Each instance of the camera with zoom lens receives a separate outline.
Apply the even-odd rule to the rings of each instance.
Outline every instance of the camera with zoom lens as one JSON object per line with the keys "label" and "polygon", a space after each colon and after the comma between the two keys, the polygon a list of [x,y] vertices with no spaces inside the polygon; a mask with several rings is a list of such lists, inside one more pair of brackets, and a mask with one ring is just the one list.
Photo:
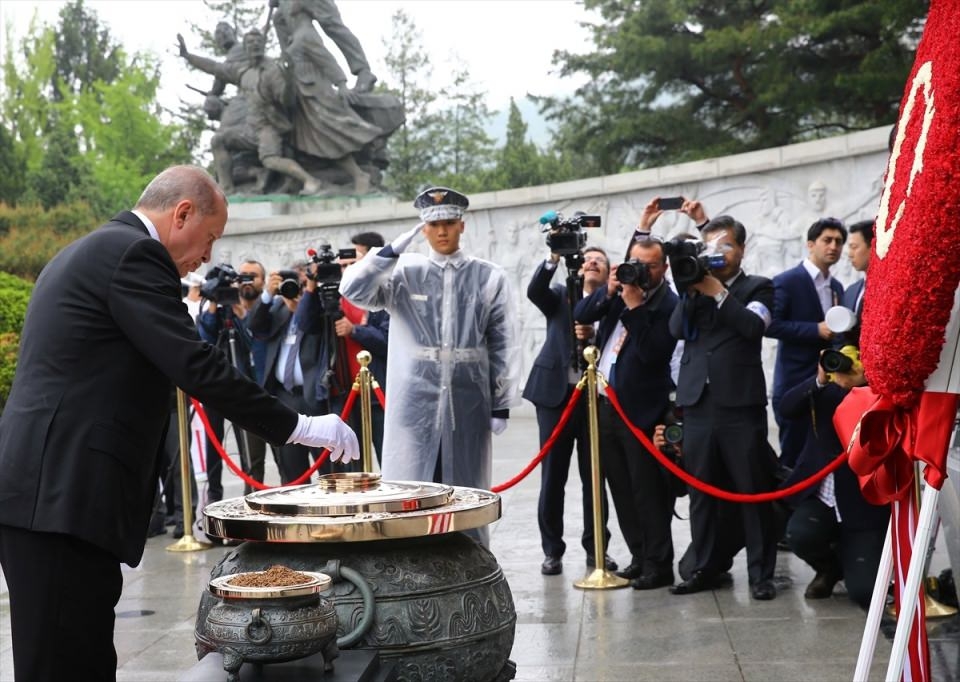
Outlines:
{"label": "camera with zoom lens", "polygon": [[616,279],[622,284],[635,285],[643,289],[648,289],[652,283],[650,272],[649,265],[636,259],[630,259],[617,266],[616,275]]}
{"label": "camera with zoom lens", "polygon": [[666,443],[660,447],[661,452],[667,454],[676,456],[679,452],[684,436],[682,416],[682,409],[671,403],[670,407],[666,410],[663,416],[664,428],[663,433],[663,437]]}
{"label": "camera with zoom lens", "polygon": [[282,280],[279,289],[280,295],[287,299],[292,300],[297,298],[301,292],[300,276],[298,272],[294,270],[280,270],[278,273]]}
{"label": "camera with zoom lens", "polygon": [[710,253],[706,244],[698,240],[687,240],[680,238],[675,238],[663,244],[664,251],[668,258],[674,282],[678,290],[682,291],[699,282],[712,270],[722,269],[725,265],[725,260],[722,254]]}
{"label": "camera with zoom lens", "polygon": [[213,267],[207,272],[205,282],[200,286],[201,296],[222,306],[227,306],[239,303],[239,291],[237,283],[241,277],[232,266],[226,263],[222,263]]}
{"label": "camera with zoom lens", "polygon": [[820,360],[820,365],[825,372],[845,374],[862,368],[858,347],[851,345],[847,345],[838,350],[834,349],[825,350],[821,355]]}
{"label": "camera with zoom lens", "polygon": [[601,226],[601,218],[597,215],[589,215],[582,212],[575,213],[571,219],[565,219],[561,213],[554,211],[549,211],[538,219],[544,232],[549,232],[546,237],[546,244],[550,249],[552,253],[562,256],[568,256],[580,253],[587,241],[587,235],[581,228],[597,228]]}

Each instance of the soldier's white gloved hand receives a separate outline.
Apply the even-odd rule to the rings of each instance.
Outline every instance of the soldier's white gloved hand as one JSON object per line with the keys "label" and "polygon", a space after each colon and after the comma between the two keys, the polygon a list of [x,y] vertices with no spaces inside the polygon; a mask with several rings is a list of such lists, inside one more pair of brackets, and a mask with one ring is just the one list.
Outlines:
{"label": "soldier's white gloved hand", "polygon": [[491,430],[495,435],[499,435],[506,430],[508,424],[508,420],[502,418],[492,417],[490,423]]}
{"label": "soldier's white gloved hand", "polygon": [[357,437],[353,430],[336,415],[332,414],[320,416],[308,416],[300,414],[297,426],[286,443],[298,443],[309,447],[326,448],[330,450],[330,461],[349,462],[360,458],[360,450]]}
{"label": "soldier's white gloved hand", "polygon": [[403,253],[404,251],[421,231],[425,225],[425,222],[421,222],[412,229],[400,235],[391,241],[390,245],[394,253],[399,254]]}

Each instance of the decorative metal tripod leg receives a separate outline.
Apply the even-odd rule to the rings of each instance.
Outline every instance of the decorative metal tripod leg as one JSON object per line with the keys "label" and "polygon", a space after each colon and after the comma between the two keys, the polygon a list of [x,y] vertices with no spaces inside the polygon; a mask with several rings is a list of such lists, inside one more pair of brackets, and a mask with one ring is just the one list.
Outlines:
{"label": "decorative metal tripod leg", "polygon": [[594,544],[595,569],[582,579],[574,582],[574,586],[580,589],[609,589],[622,588],[629,585],[629,581],[614,574],[606,569],[606,553],[602,501],[602,482],[600,466],[597,400],[597,373],[596,364],[600,354],[596,347],[590,346],[583,351],[588,364],[586,375],[588,406],[588,419],[591,460]]}
{"label": "decorative metal tripod leg", "polygon": [[190,453],[187,422],[186,394],[178,387],[177,392],[178,425],[180,448],[181,472],[181,499],[184,529],[184,535],[175,543],[166,547],[166,551],[179,552],[192,552],[211,548],[213,544],[201,542],[193,536],[193,504],[190,480]]}

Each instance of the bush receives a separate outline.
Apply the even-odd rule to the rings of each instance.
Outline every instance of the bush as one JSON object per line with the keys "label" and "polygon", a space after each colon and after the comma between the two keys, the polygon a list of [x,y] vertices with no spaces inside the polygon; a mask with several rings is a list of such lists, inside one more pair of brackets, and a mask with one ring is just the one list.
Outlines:
{"label": "bush", "polygon": [[20,335],[32,287],[29,282],[0,271],[0,413],[3,408],[10,391],[16,366]]}
{"label": "bush", "polygon": [[58,251],[71,242],[96,228],[100,222],[85,202],[74,202],[55,206],[48,211],[37,205],[20,205],[12,208],[0,202],[0,271],[16,275],[31,281],[35,280],[40,271]]}

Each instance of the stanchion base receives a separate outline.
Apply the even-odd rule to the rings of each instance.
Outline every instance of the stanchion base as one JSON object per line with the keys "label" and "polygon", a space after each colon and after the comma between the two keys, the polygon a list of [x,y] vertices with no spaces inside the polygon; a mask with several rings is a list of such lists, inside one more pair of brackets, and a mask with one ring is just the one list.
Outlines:
{"label": "stanchion base", "polygon": [[[930,618],[938,618],[952,616],[959,612],[957,608],[944,604],[936,600],[929,594],[925,594],[924,603],[925,617]],[[896,619],[898,617],[898,613],[894,605],[890,603],[885,610],[888,615]]]}
{"label": "stanchion base", "polygon": [[629,580],[620,577],[611,572],[601,568],[596,568],[591,573],[580,580],[574,582],[574,587],[581,589],[616,589],[626,587],[630,584]]}
{"label": "stanchion base", "polygon": [[177,552],[189,552],[205,550],[212,548],[212,544],[199,541],[191,533],[183,536],[175,543],[166,547],[166,551]]}

